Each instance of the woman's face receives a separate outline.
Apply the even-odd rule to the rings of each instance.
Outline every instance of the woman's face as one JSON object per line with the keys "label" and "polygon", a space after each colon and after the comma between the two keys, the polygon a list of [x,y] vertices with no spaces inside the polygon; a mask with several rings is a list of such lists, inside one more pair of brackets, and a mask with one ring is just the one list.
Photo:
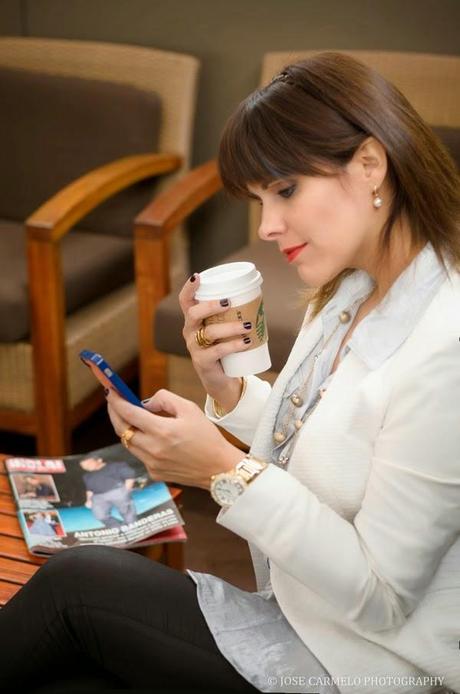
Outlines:
{"label": "woman's face", "polygon": [[[264,188],[261,184],[248,184],[248,191],[261,200],[262,214],[259,235],[262,240],[276,242],[286,261],[296,267],[301,278],[309,287],[319,287],[347,268],[358,268],[367,269],[371,267],[387,204],[377,209],[373,205],[373,191],[376,179],[382,178],[381,165],[369,165],[369,159],[363,159],[360,150],[340,174],[332,176],[295,176],[273,182]],[[380,195],[385,196],[380,187]]]}

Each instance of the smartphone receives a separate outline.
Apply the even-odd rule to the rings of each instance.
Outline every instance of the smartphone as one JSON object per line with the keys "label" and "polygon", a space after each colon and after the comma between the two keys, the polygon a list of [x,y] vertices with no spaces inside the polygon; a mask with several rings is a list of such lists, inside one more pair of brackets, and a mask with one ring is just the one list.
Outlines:
{"label": "smartphone", "polygon": [[132,404],[143,408],[141,400],[137,397],[121,378],[110,366],[101,355],[89,350],[82,350],[79,354],[81,359],[92,371],[95,376],[104,388],[114,388],[118,393],[122,397]]}

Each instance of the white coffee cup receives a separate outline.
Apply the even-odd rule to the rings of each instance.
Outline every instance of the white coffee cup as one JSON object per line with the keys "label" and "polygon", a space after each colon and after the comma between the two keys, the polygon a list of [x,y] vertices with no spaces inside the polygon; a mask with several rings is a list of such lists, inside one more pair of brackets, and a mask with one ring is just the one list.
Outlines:
{"label": "white coffee cup", "polygon": [[195,299],[199,301],[221,300],[227,298],[231,304],[229,310],[206,319],[205,324],[238,320],[242,322],[250,321],[253,325],[249,335],[251,339],[251,346],[244,351],[230,354],[222,358],[221,362],[225,375],[232,377],[241,377],[255,374],[265,371],[271,367],[271,362],[268,346],[268,335],[263,306],[263,301],[261,287],[263,280],[261,275],[252,262],[234,262],[213,267],[199,273],[200,284],[195,294]]}

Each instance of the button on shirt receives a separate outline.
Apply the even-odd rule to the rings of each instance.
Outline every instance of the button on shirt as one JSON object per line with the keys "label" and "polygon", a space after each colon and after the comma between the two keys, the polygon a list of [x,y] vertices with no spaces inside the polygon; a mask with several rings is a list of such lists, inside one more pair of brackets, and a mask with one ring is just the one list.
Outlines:
{"label": "button on shirt", "polygon": [[[242,676],[259,690],[267,692],[314,691],[323,694],[336,694],[339,690],[332,684],[327,684],[328,673],[292,628],[281,611],[271,589],[252,593],[242,590],[215,576],[188,570],[189,574],[197,585],[197,595],[202,612],[221,652]],[[445,279],[444,270],[428,242],[392,285],[380,304],[357,325],[348,342],[341,351],[339,364],[351,350],[362,359],[370,369],[376,368],[397,350],[408,336]],[[303,404],[297,408],[296,417],[302,418],[311,414],[321,391],[324,397],[335,374],[330,372],[339,347],[360,305],[374,289],[376,283],[365,271],[357,270],[344,279],[335,295],[321,311],[323,333],[318,345],[299,367],[287,385],[275,425],[274,431],[281,427],[292,404],[292,396],[301,389],[313,366],[308,392],[302,394]],[[282,464],[280,460],[289,448],[296,429],[291,420],[288,424],[287,438],[273,448],[272,463],[288,469],[289,462]],[[320,683],[303,689],[289,683],[289,676],[304,675],[321,677]],[[339,321],[340,312],[347,310],[350,314],[350,321],[343,324]],[[323,351],[322,347],[336,328],[336,333]],[[206,407],[207,416],[213,415]]]}

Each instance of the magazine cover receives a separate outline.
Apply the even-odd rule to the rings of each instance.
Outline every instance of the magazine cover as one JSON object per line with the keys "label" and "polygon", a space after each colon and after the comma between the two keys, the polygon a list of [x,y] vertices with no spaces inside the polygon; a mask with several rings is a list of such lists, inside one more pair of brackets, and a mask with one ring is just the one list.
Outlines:
{"label": "magazine cover", "polygon": [[35,458],[13,457],[6,459],[5,464],[18,509],[18,516],[30,553],[46,556],[71,546],[97,544],[120,547],[134,547],[170,541],[186,541],[187,537],[183,528],[184,522],[173,498],[181,492],[165,483],[151,480],[144,465],[119,444],[85,454],[68,456],[61,458]]}

